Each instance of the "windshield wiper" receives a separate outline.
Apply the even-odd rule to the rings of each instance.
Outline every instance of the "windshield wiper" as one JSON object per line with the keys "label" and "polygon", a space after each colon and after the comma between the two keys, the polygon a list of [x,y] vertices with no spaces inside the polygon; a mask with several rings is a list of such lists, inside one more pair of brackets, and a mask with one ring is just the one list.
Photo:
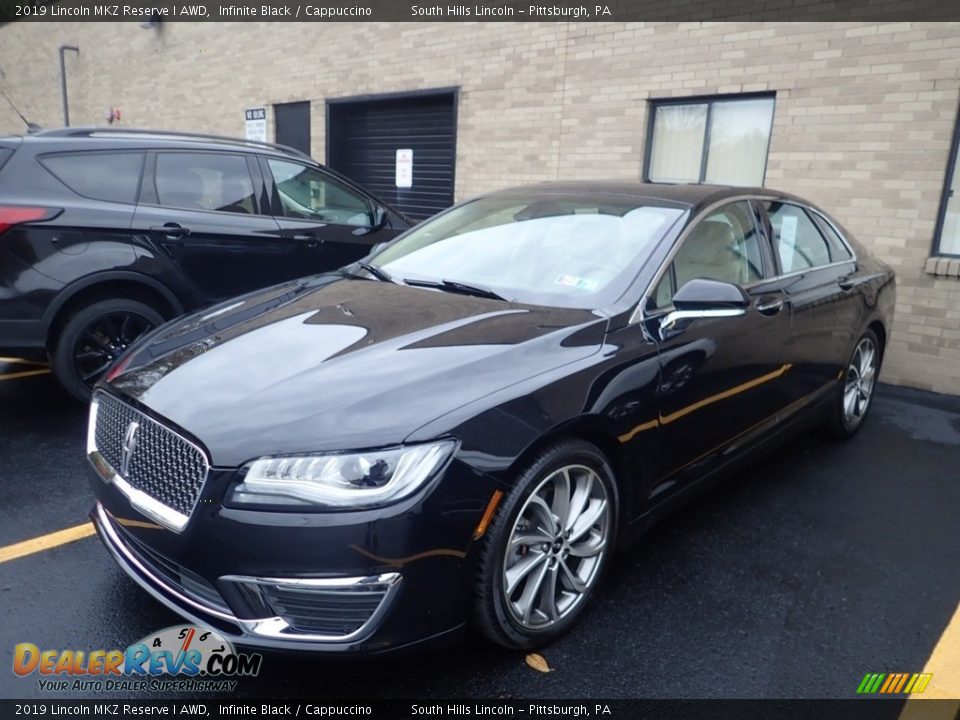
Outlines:
{"label": "windshield wiper", "polygon": [[403,281],[409,285],[413,286],[433,288],[455,292],[508,302],[510,301],[489,288],[465,283],[459,281],[444,279],[437,281],[412,279],[408,278]]}
{"label": "windshield wiper", "polygon": [[395,282],[393,278],[384,270],[378,266],[366,262],[361,260],[362,261],[357,261],[357,265],[379,280],[385,282]]}

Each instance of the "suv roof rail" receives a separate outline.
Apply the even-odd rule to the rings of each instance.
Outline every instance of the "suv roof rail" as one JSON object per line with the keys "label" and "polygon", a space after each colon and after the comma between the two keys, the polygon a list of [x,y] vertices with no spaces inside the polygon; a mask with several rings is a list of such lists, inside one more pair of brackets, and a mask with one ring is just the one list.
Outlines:
{"label": "suv roof rail", "polygon": [[120,137],[125,136],[164,138],[202,141],[206,140],[225,143],[271,149],[313,160],[309,155],[295,148],[285,145],[241,138],[194,132],[180,131],[157,130],[136,128],[120,128],[89,126],[69,127],[45,130],[34,133],[34,137],[92,137],[100,135]]}

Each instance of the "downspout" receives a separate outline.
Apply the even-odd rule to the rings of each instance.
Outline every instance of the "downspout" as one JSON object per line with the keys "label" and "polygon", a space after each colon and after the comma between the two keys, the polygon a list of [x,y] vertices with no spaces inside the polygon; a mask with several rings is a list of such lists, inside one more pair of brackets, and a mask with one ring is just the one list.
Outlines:
{"label": "downspout", "polygon": [[70,126],[68,97],[65,62],[65,51],[71,51],[76,52],[79,56],[79,50],[78,46],[62,45],[59,48],[60,72],[60,76],[64,124],[65,128]]}

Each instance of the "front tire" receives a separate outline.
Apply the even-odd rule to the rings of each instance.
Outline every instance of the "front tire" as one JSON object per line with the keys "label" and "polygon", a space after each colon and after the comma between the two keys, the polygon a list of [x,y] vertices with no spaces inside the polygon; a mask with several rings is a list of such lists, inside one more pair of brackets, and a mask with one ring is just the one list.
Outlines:
{"label": "front tire", "polygon": [[603,453],[590,443],[569,439],[550,446],[538,454],[521,473],[514,488],[504,500],[482,541],[478,570],[474,586],[475,624],[482,634],[494,642],[512,649],[529,649],[544,645],[563,635],[577,622],[603,575],[615,542],[618,498],[613,473]]}
{"label": "front tire", "polygon": [[862,425],[870,408],[882,359],[882,348],[874,330],[867,329],[858,340],[849,361],[836,397],[829,408],[829,414],[826,426],[829,434],[839,439],[848,439],[857,433]]}
{"label": "front tire", "polygon": [[163,317],[153,308],[141,302],[127,298],[115,298],[95,302],[80,309],[70,316],[55,341],[55,349],[53,355],[53,371],[60,384],[75,398],[82,401],[89,400],[93,386],[106,370],[132,343],[163,322]]}

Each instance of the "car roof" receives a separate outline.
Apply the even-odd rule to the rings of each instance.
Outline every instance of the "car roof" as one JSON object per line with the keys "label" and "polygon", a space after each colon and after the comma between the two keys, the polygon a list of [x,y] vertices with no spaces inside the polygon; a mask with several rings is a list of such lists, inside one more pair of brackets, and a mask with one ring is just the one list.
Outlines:
{"label": "car roof", "polygon": [[756,196],[789,199],[810,205],[807,201],[782,192],[765,188],[704,184],[678,184],[646,182],[638,180],[591,180],[573,182],[569,181],[551,182],[502,189],[488,194],[493,197],[513,196],[523,194],[532,197],[547,197],[553,195],[577,195],[618,196],[640,200],[647,199],[693,208],[709,205],[729,197]]}
{"label": "car roof", "polygon": [[239,150],[286,157],[294,157],[316,163],[310,156],[296,149],[283,145],[231,137],[189,132],[135,128],[85,126],[43,130],[18,136],[6,136],[3,140],[19,139],[26,144],[41,143],[65,150],[78,150],[92,147],[113,149],[132,148],[166,148],[212,150]]}

